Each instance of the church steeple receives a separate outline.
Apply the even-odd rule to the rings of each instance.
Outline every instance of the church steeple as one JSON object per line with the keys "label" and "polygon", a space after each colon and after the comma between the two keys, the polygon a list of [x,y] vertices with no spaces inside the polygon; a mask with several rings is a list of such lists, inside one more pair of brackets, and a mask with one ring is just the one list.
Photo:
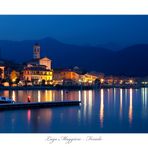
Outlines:
{"label": "church steeple", "polygon": [[40,59],[40,45],[39,44],[35,44],[33,47],[33,58],[36,59]]}

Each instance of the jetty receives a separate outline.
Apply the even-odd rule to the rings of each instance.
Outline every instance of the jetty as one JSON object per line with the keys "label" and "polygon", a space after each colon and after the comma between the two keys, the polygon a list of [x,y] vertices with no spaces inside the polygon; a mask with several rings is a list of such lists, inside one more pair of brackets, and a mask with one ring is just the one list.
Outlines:
{"label": "jetty", "polygon": [[81,102],[82,101],[62,101],[58,102],[58,101],[56,102],[37,102],[21,103],[14,103],[0,104],[0,110],[9,110],[16,109],[14,110],[20,109],[18,110],[22,109],[26,109],[41,108],[45,108],[54,107],[58,107],[73,106],[79,106]]}

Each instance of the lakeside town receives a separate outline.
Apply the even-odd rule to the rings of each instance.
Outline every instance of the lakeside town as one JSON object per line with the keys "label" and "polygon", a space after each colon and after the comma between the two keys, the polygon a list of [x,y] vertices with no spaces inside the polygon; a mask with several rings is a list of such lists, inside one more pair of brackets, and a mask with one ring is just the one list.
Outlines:
{"label": "lakeside town", "polygon": [[[144,32],[147,36],[148,32],[143,30],[143,24],[141,31],[139,25],[144,23],[146,19],[148,24],[148,18],[144,17],[128,16],[128,19],[124,16],[80,16],[52,16],[48,15],[44,16],[22,16],[24,15],[14,16],[1,16],[2,27],[0,45],[0,98],[1,124],[0,133],[46,133],[50,134],[54,133],[58,134],[63,133],[117,133],[148,133],[148,70],[146,67],[148,51],[148,40],[144,45],[145,37],[139,36]],[[107,46],[102,47],[100,44],[109,42],[107,41],[114,41],[117,46],[113,45],[111,49]],[[134,28],[135,24],[138,24],[138,28]],[[136,38],[134,43],[130,41]],[[5,28],[4,23],[8,23]],[[128,23],[126,26],[124,22]],[[127,31],[124,35],[125,29]],[[64,27],[62,24],[64,21]]]}
{"label": "lakeside town", "polygon": [[72,88],[90,88],[111,87],[143,87],[147,87],[148,85],[148,77],[137,77],[115,76],[109,76],[104,74],[104,73],[92,71],[91,72],[85,71],[76,66],[70,69],[68,68],[53,69],[52,66],[52,61],[50,58],[46,57],[42,57],[40,56],[41,50],[41,48],[39,44],[35,44],[33,47],[33,59],[29,60],[22,64],[18,64],[11,62],[3,60],[0,60],[0,88],[3,89],[8,89],[18,88],[20,89],[26,87],[39,87],[43,86],[47,88],[65,88],[63,87]]}

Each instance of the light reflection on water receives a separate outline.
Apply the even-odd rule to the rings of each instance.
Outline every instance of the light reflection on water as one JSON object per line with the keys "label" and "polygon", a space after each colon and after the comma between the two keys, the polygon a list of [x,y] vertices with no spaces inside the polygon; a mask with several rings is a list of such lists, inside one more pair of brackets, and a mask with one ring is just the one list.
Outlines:
{"label": "light reflection on water", "polygon": [[122,107],[123,95],[123,91],[124,90],[120,89],[120,117],[122,120]]}
{"label": "light reflection on water", "polygon": [[[20,90],[18,91],[11,91],[5,90],[7,91],[0,92],[0,95],[3,96],[12,98],[14,101],[19,102],[27,102],[27,99],[29,95],[31,98],[31,102],[45,102],[56,101],[73,100],[81,100],[81,91],[66,91],[62,90],[58,91],[54,90],[43,90],[31,91],[33,90],[27,91]],[[91,95],[92,91],[91,92],[90,90],[89,95]],[[93,97],[91,96],[90,96],[91,98]]]}
{"label": "light reflection on water", "polygon": [[27,114],[27,119],[29,125],[30,123],[31,115],[31,111],[32,110],[28,109]]}
{"label": "light reflection on water", "polygon": [[41,91],[39,89],[38,94],[38,101],[36,102],[41,102]]}
{"label": "light reflection on water", "polygon": [[148,88],[142,88],[141,92],[142,90],[141,94],[142,102],[142,114],[143,118],[147,118],[148,113],[147,115],[148,111],[147,113],[148,107]]}
{"label": "light reflection on water", "polygon": [[12,91],[12,98],[15,102],[16,100],[16,95],[15,91]]}
{"label": "light reflection on water", "polygon": [[92,116],[92,107],[93,99],[94,95],[93,97],[93,91],[89,90],[88,93],[88,104],[87,102],[88,106],[88,114],[90,120]]}
{"label": "light reflection on water", "polygon": [[68,91],[66,90],[43,90],[31,91],[33,90],[25,91],[0,91],[0,96],[10,97],[17,102],[27,102],[27,97],[31,95],[31,101],[34,102],[54,101],[77,100],[81,100],[82,102],[80,106],[72,107],[49,108],[47,109],[35,109],[7,111],[0,111],[0,132],[148,132],[148,126],[147,128],[148,120],[148,88],[134,89],[113,89],[89,90]]}
{"label": "light reflection on water", "polygon": [[100,100],[100,127],[102,128],[103,127],[104,113],[104,91],[105,90],[101,89],[100,96],[101,97]]}
{"label": "light reflection on water", "polygon": [[92,116],[92,112],[93,100],[94,96],[93,91],[90,90],[88,91],[85,90],[81,92],[82,94],[81,93],[81,98],[78,99],[80,100],[81,99],[82,100],[82,104],[81,108],[83,108],[82,112],[83,114],[84,120],[83,121],[85,125],[86,123],[91,121]]}
{"label": "light reflection on water", "polygon": [[129,96],[130,94],[129,107],[129,119],[130,125],[132,123],[133,113],[133,90],[131,88],[129,94],[130,92]]}

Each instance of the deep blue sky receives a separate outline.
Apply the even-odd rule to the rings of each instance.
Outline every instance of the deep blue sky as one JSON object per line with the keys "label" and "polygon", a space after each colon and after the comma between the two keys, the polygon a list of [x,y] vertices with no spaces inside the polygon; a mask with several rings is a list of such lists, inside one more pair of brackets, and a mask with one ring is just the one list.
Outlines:
{"label": "deep blue sky", "polygon": [[56,39],[65,43],[93,45],[102,44],[114,43],[119,45],[126,45],[140,43],[148,43],[148,16],[124,16],[120,15],[112,16],[113,15],[107,16],[100,15],[92,16],[74,16],[70,15],[66,16],[62,15],[60,16],[50,15],[22,16],[23,15],[17,16],[12,15],[8,16],[1,16],[0,17],[0,40],[21,40],[40,39],[48,36]]}

